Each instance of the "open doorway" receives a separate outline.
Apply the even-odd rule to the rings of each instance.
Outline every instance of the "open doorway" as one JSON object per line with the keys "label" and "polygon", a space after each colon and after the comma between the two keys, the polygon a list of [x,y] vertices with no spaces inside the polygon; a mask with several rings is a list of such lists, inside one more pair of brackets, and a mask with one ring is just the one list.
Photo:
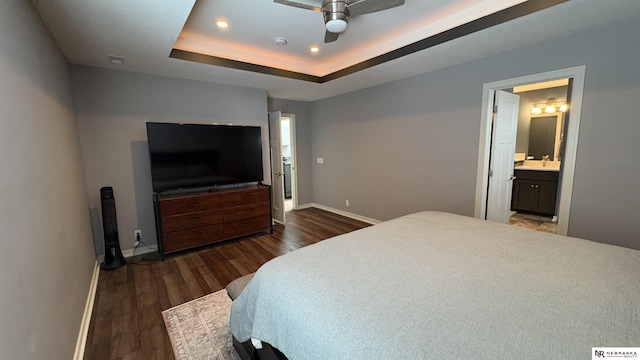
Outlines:
{"label": "open doorway", "polygon": [[280,121],[280,128],[283,169],[284,185],[284,206],[285,212],[287,212],[297,208],[297,193],[296,188],[297,184],[296,177],[295,135],[295,115],[291,114],[281,114]]}
{"label": "open doorway", "polygon": [[520,98],[515,149],[513,189],[510,205],[511,212],[508,224],[551,233],[557,233],[558,201],[561,189],[558,185],[563,163],[564,126],[568,119],[566,115],[569,111],[571,79],[566,78],[557,80],[514,87],[512,92]]}
{"label": "open doorway", "polygon": [[[564,127],[562,167],[558,180],[558,188],[557,211],[558,217],[557,234],[567,235],[568,228],[578,137],[585,70],[584,66],[576,67],[483,84],[483,108],[481,122],[481,128],[477,177],[475,217],[485,219],[495,195],[490,193],[489,188],[490,176],[494,173],[499,173],[501,177],[496,181],[507,182],[515,180],[513,172],[502,168],[495,169],[491,160],[493,135],[492,128],[492,121],[494,117],[494,99],[496,94],[502,90],[510,90],[518,86],[562,79],[571,79],[570,94],[570,116]],[[515,158],[515,153],[511,153],[511,162],[503,161],[501,167],[509,166],[513,169]],[[509,216],[498,216],[502,220],[509,219]],[[503,211],[512,211],[503,206]],[[512,187],[502,186],[510,191]],[[506,195],[502,194],[501,202]],[[512,194],[505,194],[510,198]]]}
{"label": "open doorway", "polygon": [[295,210],[298,206],[297,193],[297,186],[295,124],[295,115],[291,114],[284,114],[279,111],[268,113],[269,121],[269,135],[272,176],[272,214],[274,221],[284,224],[286,221],[286,211]]}

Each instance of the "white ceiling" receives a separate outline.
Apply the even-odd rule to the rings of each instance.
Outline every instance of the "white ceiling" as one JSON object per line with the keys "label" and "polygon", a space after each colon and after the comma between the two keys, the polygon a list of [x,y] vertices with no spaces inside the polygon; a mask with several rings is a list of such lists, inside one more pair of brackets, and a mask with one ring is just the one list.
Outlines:
{"label": "white ceiling", "polygon": [[[170,58],[169,54],[173,48],[317,76],[323,76],[521,2],[524,0],[407,0],[403,6],[351,18],[346,32],[334,43],[323,44],[324,26],[321,14],[276,3],[271,0],[178,0],[169,1],[144,0],[32,0],[63,52],[71,63],[263,89],[272,97],[312,101],[411,76],[562,36],[588,28],[640,16],[640,0],[572,0],[532,14],[321,84],[300,80]],[[125,56],[125,65],[115,65],[108,62],[108,55]],[[215,27],[215,21],[221,18],[227,20],[231,27],[223,31]],[[289,43],[285,46],[277,46],[273,40],[283,36]],[[318,45],[321,49],[316,55],[309,52],[310,45]],[[305,3],[318,6],[321,0],[299,0]]]}
{"label": "white ceiling", "polygon": [[[322,76],[401,47],[524,1],[516,0],[479,1],[475,0],[422,1],[410,0],[404,5],[383,11],[352,17],[346,32],[340,34],[338,41],[323,45],[325,30],[322,14],[276,3],[271,0],[253,1],[250,6],[238,6],[238,0],[218,0],[214,1],[198,1],[174,47],[180,49],[309,74],[317,76]],[[224,30],[218,29],[214,21],[219,18],[227,20],[231,28]],[[285,47],[276,45],[273,40],[282,36],[289,41]],[[298,2],[318,7],[320,0],[299,0]],[[319,46],[321,51],[315,54],[308,50],[313,45]]]}

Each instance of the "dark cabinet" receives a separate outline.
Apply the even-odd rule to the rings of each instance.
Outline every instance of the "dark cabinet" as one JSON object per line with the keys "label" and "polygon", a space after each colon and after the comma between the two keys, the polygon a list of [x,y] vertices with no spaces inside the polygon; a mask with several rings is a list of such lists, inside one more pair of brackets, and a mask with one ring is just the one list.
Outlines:
{"label": "dark cabinet", "polygon": [[516,177],[513,186],[512,200],[511,209],[515,211],[524,211],[548,215],[555,215],[558,179],[558,172],[554,171],[516,170],[513,172]]}
{"label": "dark cabinet", "polygon": [[283,165],[284,179],[284,191],[285,199],[290,199],[292,198],[291,191],[291,164],[289,163],[284,163]]}

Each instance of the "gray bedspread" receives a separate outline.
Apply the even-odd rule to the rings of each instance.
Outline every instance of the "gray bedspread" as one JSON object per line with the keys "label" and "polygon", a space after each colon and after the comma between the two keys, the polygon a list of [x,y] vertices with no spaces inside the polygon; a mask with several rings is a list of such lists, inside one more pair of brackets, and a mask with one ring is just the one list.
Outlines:
{"label": "gray bedspread", "polygon": [[259,339],[281,350],[290,360],[373,359],[591,359],[591,347],[640,347],[640,251],[561,236],[441,212],[422,212],[409,215],[311,245],[274,259],[262,266],[253,279],[232,305],[231,328],[237,340]]}

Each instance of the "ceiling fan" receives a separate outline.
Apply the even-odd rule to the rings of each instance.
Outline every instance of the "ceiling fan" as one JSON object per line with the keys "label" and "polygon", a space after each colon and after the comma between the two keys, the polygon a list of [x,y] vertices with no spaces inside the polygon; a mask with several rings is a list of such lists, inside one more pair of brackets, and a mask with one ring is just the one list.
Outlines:
{"label": "ceiling fan", "polygon": [[323,0],[320,7],[310,5],[293,1],[285,0],[273,0],[276,3],[323,13],[326,28],[324,42],[328,43],[336,41],[340,33],[345,32],[350,17],[384,10],[399,6],[404,4],[405,0]]}

